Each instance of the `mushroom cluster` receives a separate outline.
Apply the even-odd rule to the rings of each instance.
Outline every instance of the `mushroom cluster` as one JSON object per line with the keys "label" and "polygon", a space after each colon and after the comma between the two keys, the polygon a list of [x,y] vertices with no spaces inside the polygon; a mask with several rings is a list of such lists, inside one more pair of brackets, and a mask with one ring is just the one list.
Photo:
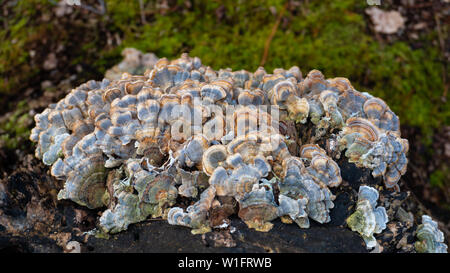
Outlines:
{"label": "mushroom cluster", "polygon": [[444,243],[444,236],[443,232],[439,230],[437,222],[433,221],[431,217],[427,215],[422,215],[422,224],[418,226],[416,236],[418,239],[414,245],[417,252],[422,253],[447,253],[448,246]]}
{"label": "mushroom cluster", "polygon": [[354,231],[360,233],[365,242],[368,249],[376,246],[377,242],[374,236],[375,233],[381,233],[386,228],[386,224],[388,221],[388,216],[384,207],[378,206],[377,208],[377,202],[379,195],[378,191],[374,188],[367,186],[361,186],[359,189],[356,210],[346,221],[349,227]]}
{"label": "mushroom cluster", "polygon": [[[127,229],[129,224],[142,221],[148,217],[163,217],[171,224],[191,227],[194,233],[203,233],[227,223],[229,216],[235,213],[250,227],[266,232],[272,227],[271,220],[279,217],[285,222],[294,222],[304,229],[310,226],[309,218],[321,223],[329,222],[334,196],[330,188],[339,186],[342,181],[339,165],[335,161],[342,151],[350,162],[361,168],[370,168],[374,177],[383,176],[386,187],[398,189],[397,182],[406,171],[408,140],[400,138],[399,119],[382,100],[355,90],[346,78],[326,79],[320,71],[312,70],[304,79],[299,68],[275,69],[271,75],[260,67],[253,73],[228,69],[215,70],[202,64],[199,58],[184,54],[173,62],[163,58],[142,75],[123,74],[119,80],[90,81],[74,89],[63,99],[35,116],[36,125],[29,139],[37,143],[35,155],[51,168],[51,175],[66,182],[58,195],[58,199],[68,199],[92,209],[105,208],[99,222],[100,229],[112,233]],[[297,139],[287,132],[288,126],[309,128],[310,136]],[[335,143],[327,147],[322,143]]]}

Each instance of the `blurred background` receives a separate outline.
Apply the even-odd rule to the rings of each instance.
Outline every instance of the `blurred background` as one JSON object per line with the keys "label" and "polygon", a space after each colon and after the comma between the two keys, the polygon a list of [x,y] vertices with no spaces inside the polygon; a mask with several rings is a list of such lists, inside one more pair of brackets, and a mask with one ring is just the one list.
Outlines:
{"label": "blurred background", "polygon": [[311,69],[319,69],[327,77],[347,77],[358,91],[366,91],[385,100],[401,121],[402,136],[409,140],[410,146],[408,170],[400,184],[402,191],[411,191],[432,215],[450,227],[450,135],[448,91],[449,86],[450,30],[450,0],[300,0],[294,1],[272,0],[267,1],[207,0],[137,0],[122,1],[80,0],[81,6],[69,4],[76,1],[38,0],[0,0],[0,179],[4,179],[23,164],[23,159],[33,154],[34,149],[28,138],[34,124],[33,115],[65,96],[70,89],[90,79],[101,80],[106,71],[121,61],[123,48],[133,47],[143,52],[153,52],[157,57],[178,58],[183,51],[202,59],[202,63],[216,69],[229,67],[235,70],[245,69],[253,72],[261,65],[269,72],[278,67],[288,68],[297,64],[305,76]]}

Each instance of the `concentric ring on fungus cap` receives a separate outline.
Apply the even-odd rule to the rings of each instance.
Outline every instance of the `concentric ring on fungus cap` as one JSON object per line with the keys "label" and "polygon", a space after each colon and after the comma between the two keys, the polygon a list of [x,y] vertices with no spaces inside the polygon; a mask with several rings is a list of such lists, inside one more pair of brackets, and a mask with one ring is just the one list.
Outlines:
{"label": "concentric ring on fungus cap", "polygon": [[369,121],[365,119],[357,117],[352,117],[354,118],[349,118],[346,123],[347,123],[347,127],[351,129],[353,133],[354,132],[358,132],[359,133],[366,139],[373,142],[378,140],[379,138],[379,132],[377,128]]}
{"label": "concentric ring on fungus cap", "polygon": [[214,171],[220,164],[226,160],[228,154],[227,151],[226,146],[222,145],[214,145],[210,147],[203,153],[203,171],[210,176],[211,176]]}

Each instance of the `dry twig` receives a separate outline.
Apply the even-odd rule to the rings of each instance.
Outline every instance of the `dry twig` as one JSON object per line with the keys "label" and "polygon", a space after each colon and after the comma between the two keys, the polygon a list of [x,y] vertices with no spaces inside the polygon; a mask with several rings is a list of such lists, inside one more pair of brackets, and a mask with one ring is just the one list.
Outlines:
{"label": "dry twig", "polygon": [[265,46],[263,56],[260,63],[260,66],[264,66],[265,62],[266,63],[270,46],[270,44],[274,36],[275,35],[285,11],[287,9],[289,2],[286,2],[279,14],[273,27],[270,34],[265,43]]}

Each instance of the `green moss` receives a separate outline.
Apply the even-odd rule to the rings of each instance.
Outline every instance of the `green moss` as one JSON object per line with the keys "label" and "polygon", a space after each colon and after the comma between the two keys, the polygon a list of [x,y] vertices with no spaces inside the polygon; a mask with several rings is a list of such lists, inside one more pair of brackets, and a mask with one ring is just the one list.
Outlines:
{"label": "green moss", "polygon": [[18,103],[16,110],[10,117],[3,122],[0,123],[0,142],[4,144],[7,148],[12,149],[23,148],[24,142],[29,138],[30,132],[30,126],[32,122],[32,118],[27,112],[28,107],[26,101],[22,101]]}
{"label": "green moss", "polygon": [[437,187],[444,188],[450,186],[450,185],[447,185],[450,177],[450,173],[448,168],[445,164],[443,167],[439,169],[434,171],[430,176],[430,184]]}
{"label": "green moss", "polygon": [[50,5],[49,1],[41,0],[31,0],[27,1],[19,1],[12,7],[12,11],[8,17],[2,19],[4,27],[0,28],[0,75],[3,75],[0,79],[0,93],[9,94],[22,87],[26,86],[28,80],[40,72],[37,68],[30,66],[30,55],[28,46],[34,41],[42,37],[45,30],[49,25],[36,24],[37,13],[39,9],[48,9]]}

